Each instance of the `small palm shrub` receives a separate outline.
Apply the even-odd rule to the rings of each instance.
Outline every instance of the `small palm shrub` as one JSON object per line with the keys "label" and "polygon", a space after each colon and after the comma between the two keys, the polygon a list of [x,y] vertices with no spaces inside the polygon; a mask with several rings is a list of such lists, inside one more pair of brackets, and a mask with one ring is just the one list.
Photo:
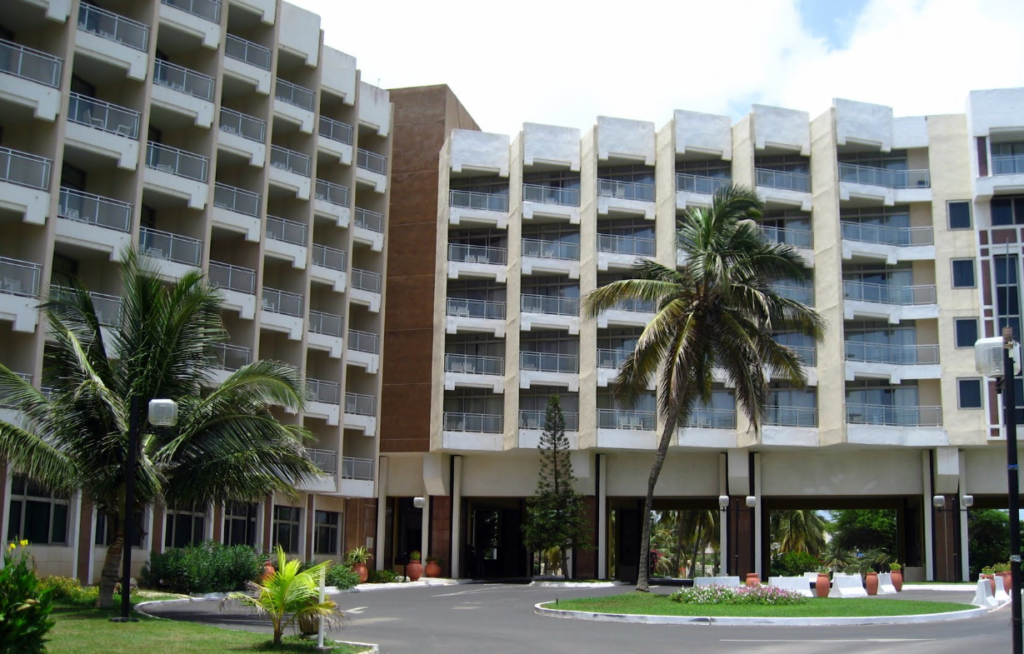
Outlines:
{"label": "small palm shrub", "polygon": [[48,589],[42,587],[27,547],[29,541],[21,541],[19,545],[11,543],[4,554],[4,567],[0,571],[0,654],[34,654],[45,651],[45,637],[55,622],[49,617],[54,605]]}
{"label": "small palm shrub", "polygon": [[227,546],[211,541],[198,545],[172,549],[162,554],[154,554],[142,570],[141,580],[146,587],[184,594],[198,594],[216,592],[226,592],[243,590],[247,584],[261,574],[263,557],[252,547],[243,545]]}
{"label": "small palm shrub", "polygon": [[66,602],[78,600],[82,596],[83,590],[80,582],[77,578],[73,578],[58,576],[43,577],[40,581],[40,588],[44,589],[49,591],[49,597],[56,602]]}
{"label": "small palm shrub", "polygon": [[346,590],[356,586],[359,582],[359,575],[347,566],[340,564],[333,564],[327,569],[326,576],[326,585],[336,587],[340,590]]}
{"label": "small palm shrub", "polygon": [[670,596],[671,600],[682,604],[695,605],[742,605],[785,606],[803,604],[808,599],[799,593],[771,586],[735,587],[727,587],[715,585],[706,586],[683,589],[674,593]]}

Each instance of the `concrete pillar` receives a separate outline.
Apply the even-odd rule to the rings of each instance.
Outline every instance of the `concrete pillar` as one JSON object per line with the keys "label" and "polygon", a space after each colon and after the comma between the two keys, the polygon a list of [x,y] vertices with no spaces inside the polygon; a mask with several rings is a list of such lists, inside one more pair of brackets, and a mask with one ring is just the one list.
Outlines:
{"label": "concrete pillar", "polygon": [[[730,548],[728,511],[724,511],[719,506],[720,550],[721,565],[720,570],[723,575],[730,569],[730,563],[729,554]],[[727,473],[727,456],[724,452],[719,455],[719,495],[724,496],[728,495]]]}
{"label": "concrete pillar", "polygon": [[921,452],[922,460],[923,503],[924,529],[925,542],[923,563],[925,569],[926,581],[934,581],[935,577],[933,565],[933,522],[931,468],[930,452],[926,450]]}
{"label": "concrete pillar", "polygon": [[464,457],[456,455],[452,457],[451,512],[452,535],[451,540],[451,577],[459,578],[460,571],[461,537],[461,524],[462,520],[461,503],[462,496],[461,477]]}
{"label": "concrete pillar", "polygon": [[421,541],[420,550],[423,563],[425,564],[427,556],[429,556],[430,548],[431,507],[429,494],[424,493],[424,505],[421,512]]}
{"label": "concrete pillar", "polygon": [[968,509],[963,501],[963,496],[966,491],[967,483],[965,453],[961,451],[959,454],[960,461],[959,470],[959,490],[960,510],[958,513],[959,522],[960,550],[960,568],[961,580],[966,581],[970,581],[969,563],[970,554],[969,549],[969,536]]}
{"label": "concrete pillar", "polygon": [[758,499],[754,509],[752,519],[753,519],[754,537],[753,547],[754,561],[754,571],[761,575],[761,580],[767,580],[765,572],[762,568],[763,536],[763,525],[762,518],[763,504],[761,494],[760,473],[761,453],[754,453],[753,495]]}
{"label": "concrete pillar", "polygon": [[377,508],[376,533],[374,545],[374,557],[376,570],[383,570],[386,563],[384,559],[386,531],[387,492],[388,482],[388,457],[381,455],[379,462],[377,490]]}
{"label": "concrete pillar", "polygon": [[598,527],[597,540],[598,557],[597,562],[597,577],[604,580],[608,577],[607,563],[608,559],[607,540],[607,468],[608,458],[606,454],[597,454],[597,523]]}

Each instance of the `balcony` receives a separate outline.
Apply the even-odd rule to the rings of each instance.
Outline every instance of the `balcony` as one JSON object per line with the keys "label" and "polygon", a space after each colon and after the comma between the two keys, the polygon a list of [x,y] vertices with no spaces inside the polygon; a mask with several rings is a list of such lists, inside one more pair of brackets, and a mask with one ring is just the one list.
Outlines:
{"label": "balcony", "polygon": [[449,243],[447,258],[448,262],[447,275],[449,279],[472,278],[490,278],[500,283],[504,283],[507,278],[507,249],[501,247],[470,245],[458,243]]}
{"label": "balcony", "polygon": [[[536,450],[539,445],[541,437],[545,429],[546,419],[546,411],[528,410],[519,410],[519,448],[524,449]],[[573,412],[563,413],[566,436],[569,442],[569,450],[578,450],[579,414]]]}
{"label": "balcony", "polygon": [[813,250],[813,234],[810,230],[804,229],[790,228],[761,225],[760,228],[766,240],[773,243],[789,245],[798,249]]}
{"label": "balcony", "polygon": [[140,253],[153,259],[157,265],[158,272],[167,278],[176,279],[198,267],[202,257],[203,244],[200,240],[142,226],[140,230],[139,241]]}
{"label": "balcony", "polygon": [[863,282],[855,280],[844,280],[844,317],[848,320],[863,318],[887,319],[892,325],[904,320],[918,320],[938,317],[938,312],[935,285],[901,286]]}
{"label": "balcony", "polygon": [[840,162],[839,167],[840,199],[844,201],[857,200],[888,206],[913,202],[930,202],[932,198],[929,170],[893,170],[856,164]]}
{"label": "balcony", "polygon": [[340,487],[340,491],[344,497],[364,497],[368,498],[374,496],[374,473],[375,461],[370,459],[343,457],[342,462],[342,479]]}
{"label": "balcony", "polygon": [[306,404],[304,410],[304,414],[326,420],[328,425],[337,426],[340,421],[340,415],[341,393],[340,386],[337,382],[306,378]]}
{"label": "balcony", "polygon": [[331,358],[341,359],[344,345],[342,337],[343,327],[343,316],[314,310],[310,310],[307,329],[307,343],[310,348],[328,352]]}
{"label": "balcony", "polygon": [[935,344],[898,344],[868,343],[860,341],[845,341],[846,379],[850,381],[863,378],[886,379],[893,383],[898,383],[905,379],[938,379],[942,376],[939,362],[939,346]]}
{"label": "balcony", "polygon": [[0,257],[0,319],[13,322],[14,332],[34,333],[38,319],[38,297],[42,274],[42,266],[31,262],[4,257]]}
{"label": "balcony", "polygon": [[615,307],[603,311],[598,317],[598,328],[619,327],[644,327],[653,319],[657,309],[655,301],[649,300],[625,300],[618,303]]}
{"label": "balcony", "polygon": [[712,448],[716,449],[724,447],[733,448],[737,447],[736,420],[736,408],[727,409],[696,406],[692,409],[689,419],[686,424],[678,427],[674,446],[692,448]]}
{"label": "balcony", "polygon": [[259,217],[262,209],[262,198],[260,194],[224,184],[215,183],[213,220],[214,224],[234,232],[244,234],[247,241],[254,242],[259,242],[261,234],[261,222]]}
{"label": "balcony", "polygon": [[112,260],[117,260],[131,242],[130,225],[132,210],[131,204],[68,188],[61,188],[59,197],[58,212],[57,238],[59,242],[69,243],[107,252]]}
{"label": "balcony", "polygon": [[299,294],[264,286],[262,290],[260,319],[261,325],[273,330],[287,333],[289,340],[301,341],[304,329],[303,312],[303,297]]}
{"label": "balcony", "polygon": [[376,193],[385,193],[387,185],[388,163],[386,157],[363,149],[358,149],[356,160],[356,177],[357,181],[374,187]]}
{"label": "balcony", "polygon": [[271,158],[270,181],[295,193],[300,200],[309,200],[311,188],[311,161],[310,156],[272,144],[271,149]]}
{"label": "balcony", "polygon": [[272,51],[267,48],[229,33],[226,37],[225,46],[224,73],[254,87],[257,93],[269,96],[272,77],[271,69]]}
{"label": "balcony", "polygon": [[761,432],[761,444],[766,445],[790,447],[818,447],[820,443],[818,427],[818,412],[816,407],[783,405],[770,405],[765,407],[763,415],[763,426]]}
{"label": "balcony", "polygon": [[477,332],[492,333],[497,337],[504,337],[505,333],[506,303],[501,301],[489,301],[461,298],[454,298],[448,297],[446,301],[446,333],[453,334],[461,332]]}
{"label": "balcony", "polygon": [[503,436],[504,428],[502,415],[481,414],[477,413],[445,412],[443,416],[443,430],[442,445],[445,449],[456,450],[481,451],[503,451]]}
{"label": "balcony", "polygon": [[310,492],[333,493],[338,491],[337,475],[338,453],[332,450],[305,448],[302,455],[317,467],[323,474],[317,478],[300,481],[295,487],[299,490]]}
{"label": "balcony", "polygon": [[755,169],[757,192],[762,201],[775,205],[798,208],[803,211],[811,211],[812,205],[810,176],[804,173],[785,171],[759,167]]}
{"label": "balcony", "polygon": [[364,368],[368,374],[376,374],[379,369],[379,356],[380,340],[377,334],[360,330],[348,329],[348,364]]}
{"label": "balcony", "polygon": [[580,244],[564,241],[557,241],[523,238],[521,242],[521,267],[523,275],[546,274],[565,274],[571,279],[579,279]]}
{"label": "balcony", "polygon": [[473,225],[483,225],[496,227],[500,229],[507,229],[509,200],[507,195],[458,190],[449,190],[449,225],[460,225],[465,221]]}
{"label": "balcony", "polygon": [[656,424],[656,413],[652,411],[598,408],[597,412],[598,424],[597,446],[607,448],[641,450],[652,450],[656,448],[657,441]]}
{"label": "balcony", "polygon": [[[1024,154],[998,154],[991,152],[991,175],[975,177],[975,192],[979,199],[986,200],[991,199],[994,195],[1005,194],[1018,194],[1024,192]],[[993,148],[1000,144],[992,143]]]}
{"label": "balcony", "polygon": [[145,81],[148,70],[148,45],[149,29],[147,25],[124,17],[91,4],[81,3],[79,7],[78,20],[78,29],[75,39],[75,50],[90,57],[126,70],[128,77],[140,82]]}
{"label": "balcony", "polygon": [[140,147],[138,137],[140,116],[138,112],[72,92],[69,99],[68,120],[66,139],[69,145],[100,156],[117,160],[118,167],[127,170],[135,170],[138,164]]}
{"label": "balcony", "polygon": [[520,355],[519,368],[519,384],[521,389],[528,389],[535,385],[546,386],[559,386],[566,387],[569,392],[579,392],[579,357],[576,355],[522,351]]}
{"label": "balcony", "polygon": [[212,373],[212,381],[217,384],[223,383],[232,373],[250,364],[252,360],[252,352],[251,348],[225,343],[219,343],[211,346],[211,363],[215,369]]}
{"label": "balcony", "polygon": [[249,164],[258,168],[262,168],[266,160],[266,123],[260,119],[223,107],[219,111],[219,131],[217,135],[217,144],[219,148],[227,151],[249,160]]}
{"label": "balcony", "polygon": [[345,291],[347,281],[346,268],[347,253],[345,251],[315,243],[312,252],[312,265],[311,276],[313,280],[330,285],[335,292],[341,293]]}
{"label": "balcony", "polygon": [[[122,313],[122,297],[95,292],[89,292],[95,314],[100,325],[115,328],[120,326]],[[71,298],[75,292],[74,288],[56,285],[50,285],[50,298],[62,297]]]}
{"label": "balcony", "polygon": [[598,271],[605,271],[612,269],[626,270],[631,269],[640,258],[653,258],[655,254],[656,243],[654,239],[623,235],[602,234],[598,232]]}
{"label": "balcony", "polygon": [[842,220],[843,256],[845,260],[861,259],[878,261],[883,260],[890,266],[902,261],[923,260],[934,260],[935,254],[933,228],[929,226],[915,227],[890,227]]}
{"label": "balcony", "polygon": [[214,115],[214,107],[213,103],[215,83],[214,78],[164,60],[156,60],[154,67],[154,83],[151,97],[153,104],[169,111],[189,117],[197,127],[206,128],[212,127]]}
{"label": "balcony", "polygon": [[551,218],[568,220],[570,224],[580,224],[580,189],[558,187],[535,184],[523,184],[523,203],[522,212],[523,220],[531,220],[535,217]]}
{"label": "balcony", "polygon": [[729,187],[733,181],[729,178],[704,176],[687,173],[676,173],[676,210],[683,210],[692,205],[707,206],[711,205],[711,197],[721,189]]}
{"label": "balcony", "polygon": [[350,298],[352,302],[366,306],[370,312],[376,313],[380,312],[382,280],[379,273],[353,268],[351,272],[351,285]]}
{"label": "balcony", "polygon": [[878,444],[917,447],[937,446],[948,445],[948,437],[942,426],[942,408],[937,406],[901,406],[847,403],[846,407],[847,439],[849,443],[873,445]]}
{"label": "balcony", "polygon": [[375,252],[382,252],[384,243],[384,214],[358,207],[355,207],[355,215],[353,237],[353,241],[367,245]]}
{"label": "balcony", "polygon": [[315,98],[315,92],[309,89],[287,81],[279,77],[276,81],[274,93],[274,101],[273,110],[275,115],[289,122],[296,124],[301,132],[312,135],[313,129]]}
{"label": "balcony", "polygon": [[314,209],[318,215],[334,219],[338,227],[347,228],[351,218],[350,191],[348,187],[321,179],[316,179]]}
{"label": "balcony", "polygon": [[32,49],[0,38],[0,99],[30,108],[35,118],[53,122],[60,111],[60,93],[59,88],[63,63],[62,59],[41,51]]}
{"label": "balcony", "polygon": [[252,320],[255,316],[255,288],[256,272],[252,269],[214,261],[210,261],[207,279],[210,284],[219,288],[222,296],[221,303],[223,307],[238,311],[243,319]]}
{"label": "balcony", "polygon": [[173,147],[150,142],[147,149],[146,166],[143,180],[146,187],[187,201],[190,208],[201,210],[205,209],[208,192],[207,180],[209,161],[206,157]]}
{"label": "balcony", "polygon": [[308,254],[307,241],[308,229],[306,224],[274,216],[268,215],[266,219],[266,231],[265,254],[278,259],[289,261],[294,269],[303,269],[307,266]]}
{"label": "balcony", "polygon": [[457,388],[484,388],[501,395],[504,391],[504,375],[505,371],[504,358],[500,357],[466,355],[446,352],[444,360],[444,386],[446,390],[453,390]]}
{"label": "balcony", "polygon": [[344,425],[345,429],[361,429],[366,436],[376,436],[376,398],[371,395],[345,392]]}
{"label": "balcony", "polygon": [[554,329],[567,329],[569,334],[579,334],[579,316],[580,300],[576,298],[533,294],[523,294],[520,296],[521,326],[522,331],[531,331],[535,327]]}
{"label": "balcony", "polygon": [[52,161],[47,158],[7,148],[0,147],[0,208],[21,213],[25,222],[38,225],[44,225],[50,209],[50,195],[48,191],[51,173]]}
{"label": "balcony", "polygon": [[349,124],[320,115],[319,122],[318,135],[319,135],[317,144],[319,149],[336,157],[341,164],[352,165],[353,149],[352,145],[353,137],[353,129]]}
{"label": "balcony", "polygon": [[780,283],[771,285],[773,289],[780,297],[804,304],[809,307],[813,307],[815,302],[815,291],[813,286],[809,285],[798,285],[790,283]]}
{"label": "balcony", "polygon": [[221,4],[219,0],[162,0],[159,15],[161,24],[170,25],[179,31],[201,40],[204,47],[215,50],[219,47],[220,39],[220,24]]}
{"label": "balcony", "polygon": [[628,216],[633,217],[640,216],[648,220],[654,220],[655,214],[655,185],[607,179],[598,179],[598,215]]}
{"label": "balcony", "polygon": [[764,420],[764,425],[769,426],[800,428],[817,428],[818,422],[818,413],[816,408],[812,407],[770,405],[765,407]]}

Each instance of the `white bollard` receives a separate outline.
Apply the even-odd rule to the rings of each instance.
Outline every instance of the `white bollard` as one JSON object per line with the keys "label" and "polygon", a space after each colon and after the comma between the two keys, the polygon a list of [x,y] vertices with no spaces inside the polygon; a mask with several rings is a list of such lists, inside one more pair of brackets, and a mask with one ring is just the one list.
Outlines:
{"label": "white bollard", "polygon": [[878,573],[878,589],[877,594],[879,595],[896,594],[896,589],[892,582],[892,573]]}
{"label": "white bollard", "polygon": [[1004,578],[998,574],[994,575],[995,583],[995,589],[994,598],[997,603],[1009,602],[1011,598],[1007,592],[1004,585]]}
{"label": "white bollard", "polygon": [[803,576],[787,577],[783,575],[778,577],[769,577],[768,581],[768,585],[799,593],[806,597],[812,597],[813,594],[810,588],[810,580]]}
{"label": "white bollard", "polygon": [[999,604],[992,595],[991,585],[989,579],[979,579],[977,583],[976,593],[970,604],[981,607],[994,607]]}
{"label": "white bollard", "polygon": [[864,588],[860,574],[856,574],[834,573],[832,583],[832,588],[829,594],[829,598],[868,597],[867,591]]}

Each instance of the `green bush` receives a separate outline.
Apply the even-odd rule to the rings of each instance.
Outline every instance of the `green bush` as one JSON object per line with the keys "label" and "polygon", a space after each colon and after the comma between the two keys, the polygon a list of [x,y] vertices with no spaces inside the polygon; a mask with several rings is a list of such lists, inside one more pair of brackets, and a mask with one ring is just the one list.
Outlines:
{"label": "green bush", "polygon": [[79,579],[59,576],[44,577],[40,581],[40,587],[49,591],[49,595],[52,600],[56,602],[63,602],[72,601],[78,598],[82,593],[82,587]]}
{"label": "green bush", "polygon": [[375,570],[371,569],[369,571],[367,583],[372,583],[376,584],[381,583],[394,583],[400,581],[399,575],[390,570]]}
{"label": "green bush", "polygon": [[262,572],[263,556],[253,548],[245,545],[227,546],[211,541],[199,545],[173,549],[161,554],[154,554],[143,569],[141,577],[144,586],[184,594],[201,594],[215,592],[226,592],[243,590],[247,582],[254,581]]}
{"label": "green bush", "polygon": [[0,654],[33,654],[45,651],[45,636],[55,623],[49,616],[54,606],[49,591],[43,587],[35,572],[27,546],[27,541],[21,541],[20,547],[12,543],[4,554],[4,568],[0,570]]}
{"label": "green bush", "polygon": [[771,562],[770,571],[770,576],[800,576],[807,572],[811,572],[816,571],[821,564],[817,558],[805,552],[787,552],[773,558]]}
{"label": "green bush", "polygon": [[359,582],[359,575],[347,566],[340,564],[333,564],[328,569],[326,573],[326,584],[329,586],[334,586],[341,590],[345,590],[356,586]]}

